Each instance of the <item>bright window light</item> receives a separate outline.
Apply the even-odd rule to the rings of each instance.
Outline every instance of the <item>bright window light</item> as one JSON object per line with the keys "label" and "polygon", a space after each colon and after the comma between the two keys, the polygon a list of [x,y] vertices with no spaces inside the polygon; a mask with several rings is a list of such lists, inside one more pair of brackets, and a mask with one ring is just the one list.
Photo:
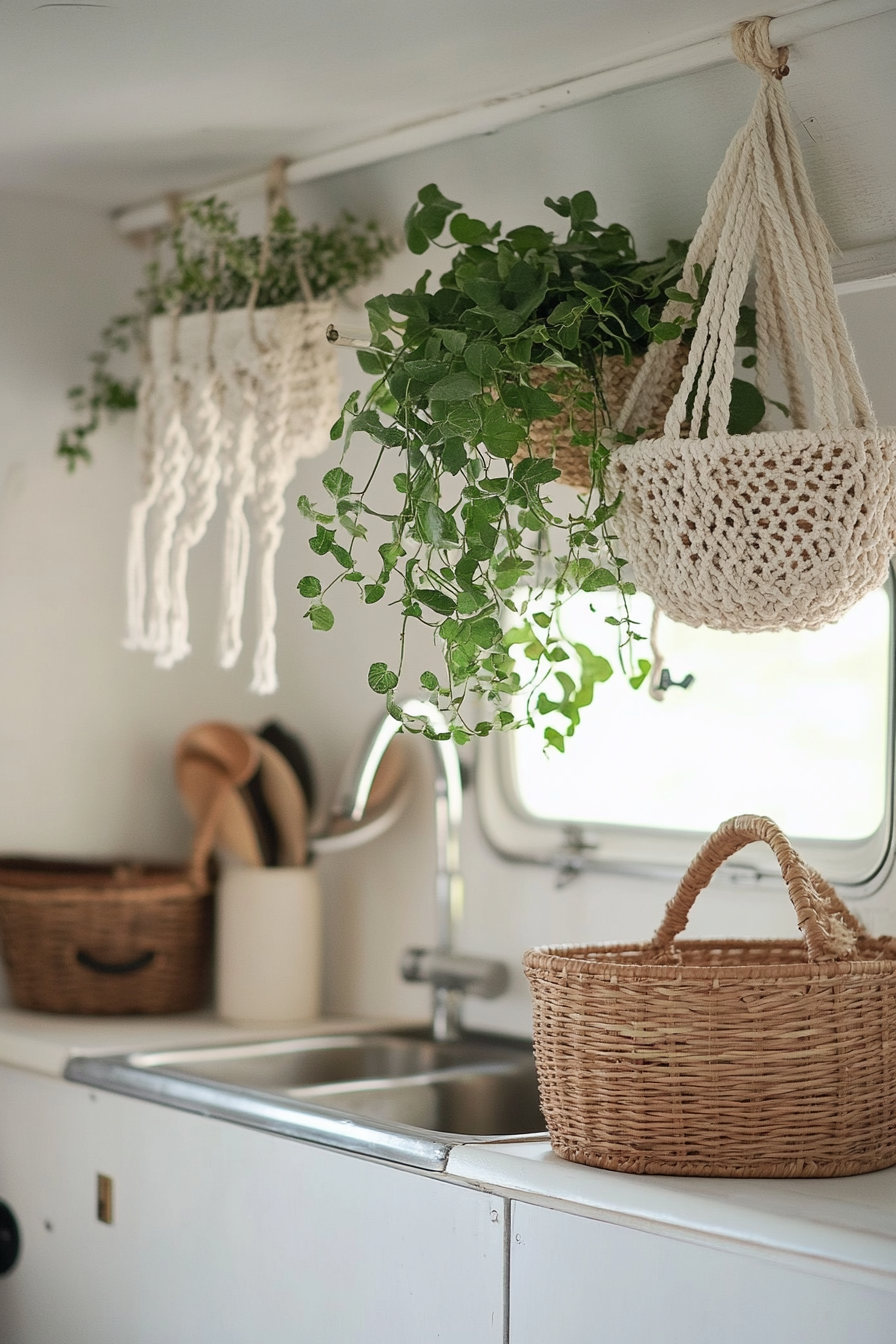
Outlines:
{"label": "bright window light", "polygon": [[[739,634],[689,628],[663,617],[659,624],[659,643],[674,681],[694,676],[690,689],[670,688],[661,703],[650,699],[646,685],[634,693],[618,670],[608,682],[595,688],[594,700],[564,755],[543,751],[542,728],[515,733],[513,747],[518,799],[527,814],[544,820],[702,832],[711,831],[725,818],[743,812],[770,815],[789,835],[855,843],[875,834],[884,819],[887,794],[891,602],[887,588],[868,595],[837,623],[817,631]],[[602,619],[616,608],[581,593],[565,607],[564,630],[608,657],[612,635]],[[649,631],[652,604],[639,594],[632,608],[643,632]]]}

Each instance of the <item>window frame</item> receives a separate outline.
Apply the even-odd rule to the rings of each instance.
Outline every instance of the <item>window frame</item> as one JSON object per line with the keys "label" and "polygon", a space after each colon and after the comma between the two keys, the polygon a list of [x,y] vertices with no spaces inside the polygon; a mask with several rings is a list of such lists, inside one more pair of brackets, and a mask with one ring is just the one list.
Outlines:
{"label": "window frame", "polygon": [[[513,741],[510,734],[495,734],[479,743],[477,766],[477,797],[481,826],[490,845],[506,860],[547,865],[557,870],[561,880],[588,870],[664,881],[677,880],[707,836],[702,832],[543,819],[525,810],[516,784]],[[803,858],[854,900],[872,896],[886,881],[894,868],[894,768],[896,764],[896,570],[891,562],[886,587],[890,602],[890,623],[888,663],[886,789],[883,820],[873,835],[858,841],[829,841],[796,836],[790,837]],[[746,848],[727,863],[722,871],[729,882],[764,884],[781,879],[772,851],[759,844]]]}

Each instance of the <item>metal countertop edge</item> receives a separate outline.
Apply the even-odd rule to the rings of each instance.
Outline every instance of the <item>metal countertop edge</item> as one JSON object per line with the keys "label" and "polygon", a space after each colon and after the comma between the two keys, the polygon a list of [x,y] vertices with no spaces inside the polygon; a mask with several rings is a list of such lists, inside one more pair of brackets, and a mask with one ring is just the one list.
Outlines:
{"label": "metal countertop edge", "polygon": [[226,1085],[198,1082],[149,1072],[130,1064],[127,1057],[83,1057],[71,1058],[63,1071],[66,1080],[135,1098],[344,1151],[358,1156],[376,1158],[428,1171],[445,1172],[453,1142],[418,1138],[411,1134],[397,1134],[393,1128],[356,1120],[309,1104],[285,1100],[280,1103],[258,1093],[229,1089]]}

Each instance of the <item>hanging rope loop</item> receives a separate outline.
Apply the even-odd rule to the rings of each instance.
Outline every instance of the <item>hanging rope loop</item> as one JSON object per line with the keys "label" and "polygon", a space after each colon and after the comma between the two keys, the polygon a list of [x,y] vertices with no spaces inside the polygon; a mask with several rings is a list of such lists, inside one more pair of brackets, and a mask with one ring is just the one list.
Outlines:
{"label": "hanging rope loop", "polygon": [[735,55],[740,62],[756,71],[763,78],[780,80],[790,73],[788,63],[789,51],[788,46],[774,47],[770,41],[769,30],[772,19],[769,15],[735,23],[731,32],[732,47]]}
{"label": "hanging rope loop", "polygon": [[[286,171],[293,160],[286,156],[279,156],[272,161],[268,171],[266,187],[266,217],[259,258],[257,273],[251,287],[247,302],[247,312],[250,330],[258,349],[265,349],[257,334],[255,323],[255,311],[262,281],[270,261],[271,249],[271,237],[274,221],[279,210],[288,207]],[[304,302],[309,305],[313,300],[313,294],[297,248],[294,264]]]}

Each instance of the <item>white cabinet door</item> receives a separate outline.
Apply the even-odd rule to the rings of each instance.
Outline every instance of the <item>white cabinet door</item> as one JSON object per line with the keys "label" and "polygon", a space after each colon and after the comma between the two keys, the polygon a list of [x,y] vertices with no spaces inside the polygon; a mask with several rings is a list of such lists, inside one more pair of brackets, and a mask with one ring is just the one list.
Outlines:
{"label": "white cabinet door", "polygon": [[[20,1263],[0,1284],[0,1339],[3,1344],[430,1344],[501,1344],[503,1337],[504,1201],[441,1180],[252,1130],[24,1072],[0,1067],[0,1196],[14,1208],[24,1237]],[[97,1173],[113,1178],[114,1220],[109,1226],[96,1218]]]}
{"label": "white cabinet door", "polygon": [[892,1344],[896,1339],[896,1295],[824,1277],[823,1267],[816,1276],[746,1254],[715,1249],[562,1212],[515,1202],[512,1207],[509,1344],[669,1344]]}

